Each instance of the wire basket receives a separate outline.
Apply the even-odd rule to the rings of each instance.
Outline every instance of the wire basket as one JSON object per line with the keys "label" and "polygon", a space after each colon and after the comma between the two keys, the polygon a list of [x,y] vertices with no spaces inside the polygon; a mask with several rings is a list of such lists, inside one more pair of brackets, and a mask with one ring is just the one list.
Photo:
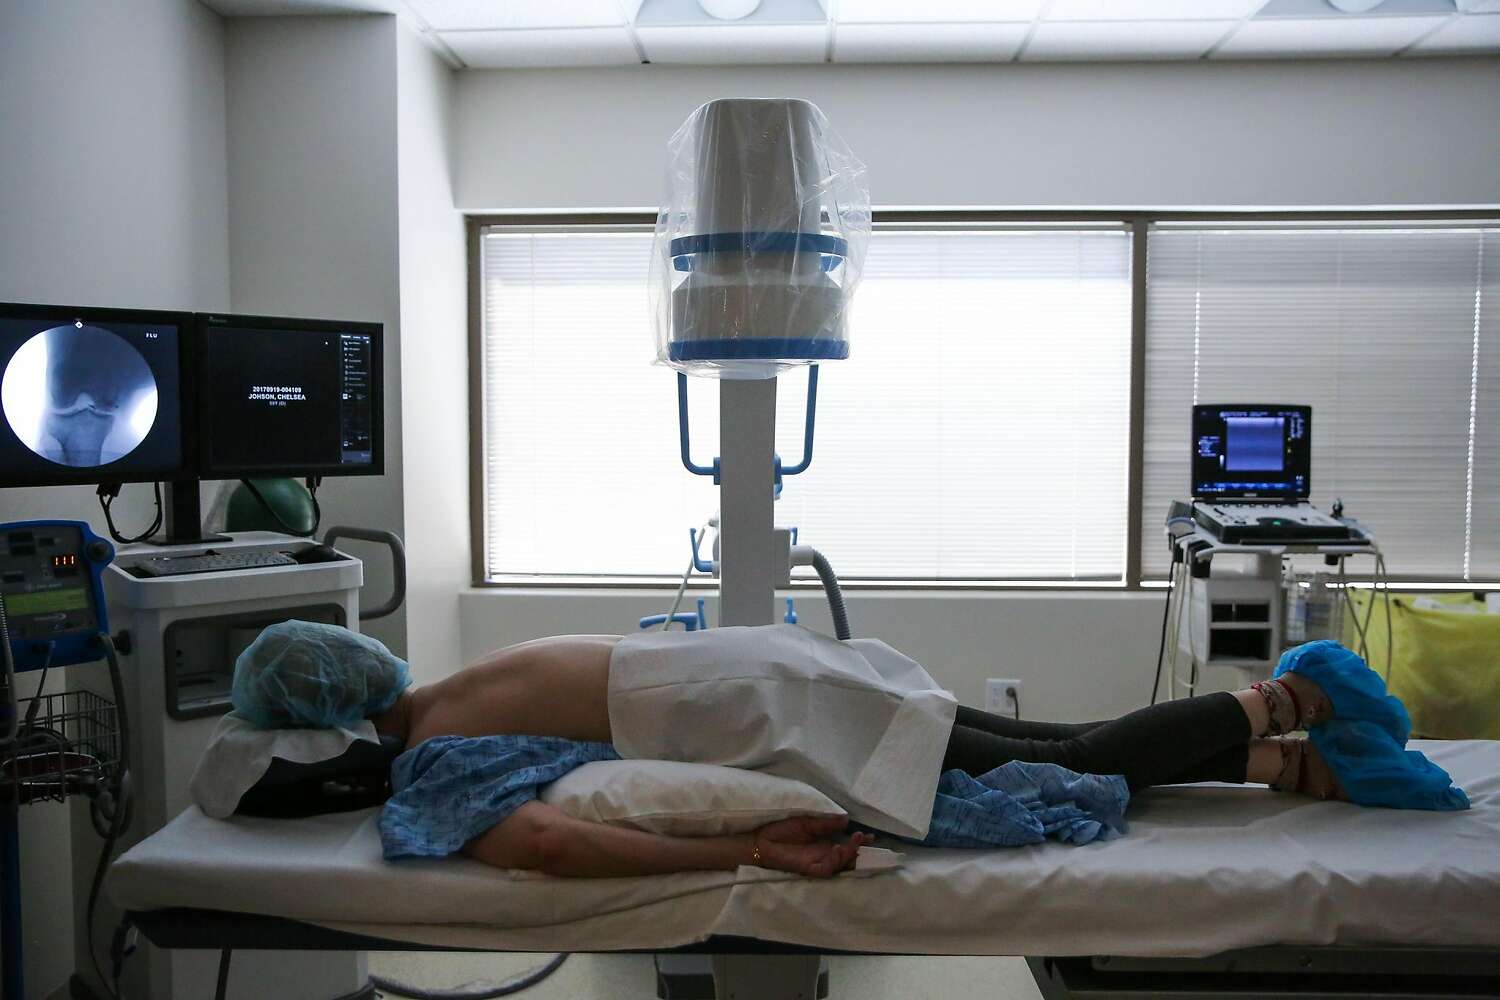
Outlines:
{"label": "wire basket", "polygon": [[71,691],[21,700],[16,709],[22,721],[34,710],[35,714],[29,726],[24,722],[15,742],[0,749],[0,801],[8,799],[24,804],[42,801],[64,801],[69,794],[90,794],[107,783],[120,764],[120,738],[118,714],[114,702],[88,691]]}

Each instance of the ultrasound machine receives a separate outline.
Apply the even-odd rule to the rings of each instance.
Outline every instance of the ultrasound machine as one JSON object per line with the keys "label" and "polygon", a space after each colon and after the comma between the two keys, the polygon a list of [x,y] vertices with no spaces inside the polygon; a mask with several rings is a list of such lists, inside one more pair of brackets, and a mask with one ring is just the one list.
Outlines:
{"label": "ultrasound machine", "polygon": [[1311,487],[1312,411],[1307,405],[1219,404],[1192,407],[1192,480],[1193,516],[1197,524],[1223,543],[1344,542],[1358,539],[1360,533],[1344,521],[1318,511],[1308,501]]}
{"label": "ultrasound machine", "polygon": [[[103,840],[74,836],[75,996],[105,996],[111,953],[129,944],[108,939],[118,919],[98,889],[108,856],[156,830],[188,804],[187,780],[216,722],[228,709],[234,659],[264,626],[294,618],[359,628],[363,562],[330,546],[340,536],[389,544],[398,595],[376,613],[389,613],[399,602],[405,572],[399,540],[387,532],[331,527],[323,541],[270,531],[205,537],[199,501],[201,480],[303,477],[314,497],[322,477],[381,475],[383,468],[382,326],[370,323],[0,303],[0,488],[95,486],[113,544],[95,534],[87,522],[50,517],[0,524],[0,867],[4,997],[21,997],[20,887],[56,891],[21,864],[17,809],[30,802],[73,799],[73,830],[92,824]],[[145,959],[131,961],[132,996],[175,997],[209,993],[214,973],[192,952],[159,952],[143,944]],[[362,954],[304,957],[267,951],[253,958],[284,979],[289,970],[324,996],[354,992],[366,981]],[[129,484],[153,484],[156,516],[133,538],[120,533],[110,506]],[[109,670],[72,670],[66,692],[48,695],[42,686],[49,668],[102,661]]]}

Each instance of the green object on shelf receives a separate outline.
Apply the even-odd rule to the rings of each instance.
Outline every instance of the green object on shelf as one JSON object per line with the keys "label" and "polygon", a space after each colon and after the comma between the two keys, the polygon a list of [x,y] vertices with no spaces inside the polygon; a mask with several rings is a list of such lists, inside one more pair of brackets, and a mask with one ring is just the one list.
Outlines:
{"label": "green object on shelf", "polygon": [[260,530],[286,533],[290,528],[294,534],[310,535],[317,528],[317,518],[312,497],[301,483],[291,478],[275,479],[254,479],[249,481],[264,498],[264,504],[242,481],[230,496],[226,512],[226,530],[231,532]]}

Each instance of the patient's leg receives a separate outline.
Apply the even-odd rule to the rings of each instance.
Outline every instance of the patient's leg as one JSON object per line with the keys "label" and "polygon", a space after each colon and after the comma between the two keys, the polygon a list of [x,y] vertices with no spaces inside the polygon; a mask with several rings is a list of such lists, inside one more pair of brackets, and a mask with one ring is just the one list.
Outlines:
{"label": "patient's leg", "polygon": [[966,709],[960,710],[943,765],[978,775],[1011,760],[1056,763],[1082,773],[1123,774],[1133,790],[1153,785],[1211,780],[1245,782],[1250,769],[1250,740],[1305,725],[1310,719],[1328,716],[1327,699],[1316,685],[1299,676],[1287,674],[1279,681],[1232,693],[1220,693],[1150,706],[1110,722],[1069,725],[1027,723]]}
{"label": "patient's leg", "polygon": [[1057,740],[1073,738],[1104,724],[1103,722],[1069,723],[1051,723],[1030,721],[1011,718],[960,705],[957,709],[955,724],[981,730],[1003,736],[1036,740]]}
{"label": "patient's leg", "polygon": [[[949,740],[943,768],[957,768],[980,775],[1014,759],[1057,764],[1081,774],[1122,774],[1133,789],[1192,781],[1246,781],[1251,769],[1251,739],[1304,726],[1314,718],[1327,718],[1329,705],[1324,693],[1308,679],[1288,672],[1283,678],[1243,690],[1153,705],[1107,723],[1085,723],[1074,726],[1023,722],[962,708]],[[1258,767],[1253,781],[1273,781]],[[1269,760],[1266,750],[1256,760]]]}
{"label": "patient's leg", "polygon": [[1252,741],[1246,781],[1266,784],[1278,791],[1295,792],[1320,799],[1349,799],[1340,786],[1332,769],[1309,739],[1302,737],[1283,737]]}
{"label": "patient's leg", "polygon": [[976,776],[1012,760],[1055,763],[1081,773],[1123,774],[1133,790],[1159,784],[1204,780],[1245,781],[1247,744],[1257,734],[1235,694],[1218,694],[1155,705],[1103,724],[1077,727],[1082,731],[1059,738],[1045,731],[1040,737],[1033,735],[1035,725],[991,717],[987,729],[956,724],[951,734],[943,768],[958,768]]}

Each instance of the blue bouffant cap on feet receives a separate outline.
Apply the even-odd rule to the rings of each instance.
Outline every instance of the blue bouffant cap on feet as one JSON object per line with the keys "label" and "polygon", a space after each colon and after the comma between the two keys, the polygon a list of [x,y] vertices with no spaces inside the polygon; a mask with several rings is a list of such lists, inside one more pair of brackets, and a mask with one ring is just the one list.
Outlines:
{"label": "blue bouffant cap on feet", "polygon": [[1290,671],[1318,684],[1331,701],[1335,720],[1368,722],[1385,731],[1399,746],[1404,747],[1410,735],[1411,725],[1409,715],[1400,700],[1389,694],[1380,675],[1368,667],[1363,659],[1336,641],[1319,639],[1288,650],[1282,657],[1272,677],[1278,678]]}
{"label": "blue bouffant cap on feet", "polygon": [[1334,773],[1342,790],[1353,803],[1368,806],[1443,811],[1467,810],[1471,805],[1464,791],[1453,785],[1449,774],[1418,751],[1403,749],[1380,727],[1367,721],[1335,719],[1311,730],[1308,736]]}
{"label": "blue bouffant cap on feet", "polygon": [[411,681],[409,665],[375,639],[332,625],[294,620],[267,627],[236,660],[231,696],[235,712],[261,728],[301,727],[352,728],[367,717],[388,711]]}

